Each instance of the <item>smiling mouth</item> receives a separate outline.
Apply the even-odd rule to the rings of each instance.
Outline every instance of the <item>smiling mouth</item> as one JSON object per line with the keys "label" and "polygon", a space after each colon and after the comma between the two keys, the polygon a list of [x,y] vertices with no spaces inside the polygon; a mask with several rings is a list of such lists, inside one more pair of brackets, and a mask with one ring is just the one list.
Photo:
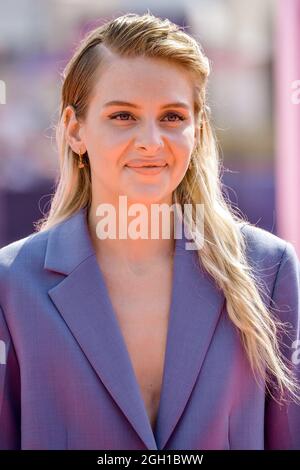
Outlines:
{"label": "smiling mouth", "polygon": [[125,165],[126,167],[131,168],[163,168],[167,166],[167,164],[163,165],[140,165],[136,166],[132,165]]}
{"label": "smiling mouth", "polygon": [[126,167],[136,173],[138,173],[142,175],[157,175],[161,173],[168,165],[166,164],[164,165],[152,165],[136,166],[132,166],[126,165]]}

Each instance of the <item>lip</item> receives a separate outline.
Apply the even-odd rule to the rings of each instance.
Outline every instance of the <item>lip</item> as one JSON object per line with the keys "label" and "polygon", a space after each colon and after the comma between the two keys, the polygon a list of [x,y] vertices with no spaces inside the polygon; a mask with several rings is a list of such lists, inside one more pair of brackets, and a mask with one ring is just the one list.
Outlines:
{"label": "lip", "polygon": [[166,166],[166,161],[162,159],[149,159],[145,160],[139,159],[134,159],[127,163],[126,166],[131,167],[138,168],[145,167],[149,166],[162,167]]}
{"label": "lip", "polygon": [[143,175],[156,175],[164,171],[167,166],[167,164],[163,165],[165,166],[159,166],[149,167],[145,166],[137,167],[125,165],[130,170]]}

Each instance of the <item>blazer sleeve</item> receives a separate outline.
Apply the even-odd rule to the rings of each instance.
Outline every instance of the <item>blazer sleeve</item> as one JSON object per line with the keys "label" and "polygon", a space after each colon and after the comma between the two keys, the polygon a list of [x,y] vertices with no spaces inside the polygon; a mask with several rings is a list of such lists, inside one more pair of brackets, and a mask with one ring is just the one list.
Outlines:
{"label": "blazer sleeve", "polygon": [[12,340],[4,315],[2,308],[0,306],[0,450],[17,450],[21,448],[20,413],[20,379],[19,366],[14,346]]}
{"label": "blazer sleeve", "polygon": [[[279,318],[290,325],[288,332],[280,337],[281,350],[288,361],[300,385],[300,337],[299,333],[300,325],[300,263],[292,243],[286,242],[286,244],[277,273],[276,279],[274,285],[271,304],[272,308]],[[265,404],[265,449],[274,449],[291,450],[300,449],[300,405],[291,401],[287,404],[283,405],[279,405],[277,401],[268,397]]]}

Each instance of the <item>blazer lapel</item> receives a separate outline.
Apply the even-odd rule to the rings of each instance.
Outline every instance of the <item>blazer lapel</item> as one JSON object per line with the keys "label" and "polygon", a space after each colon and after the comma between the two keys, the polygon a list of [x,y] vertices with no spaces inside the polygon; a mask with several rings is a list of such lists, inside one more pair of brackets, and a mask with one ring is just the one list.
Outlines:
{"label": "blazer lapel", "polygon": [[186,406],[200,371],[215,330],[225,299],[223,292],[219,290],[213,280],[199,265],[197,250],[185,250],[185,244],[188,240],[184,235],[182,240],[178,240],[174,261],[173,291],[166,350],[163,381],[156,431],[156,441],[159,449],[163,449],[170,437]]}
{"label": "blazer lapel", "polygon": [[186,237],[176,240],[176,247],[174,257],[172,296],[161,395],[155,432],[153,433],[128,352],[100,269],[87,227],[86,208],[84,208],[50,231],[45,259],[45,268],[66,275],[61,282],[47,292],[93,368],[110,394],[124,414],[148,449],[162,449],[166,444],[183,412],[198,376],[222,309],[224,297],[211,278],[200,268],[196,251],[185,250]]}

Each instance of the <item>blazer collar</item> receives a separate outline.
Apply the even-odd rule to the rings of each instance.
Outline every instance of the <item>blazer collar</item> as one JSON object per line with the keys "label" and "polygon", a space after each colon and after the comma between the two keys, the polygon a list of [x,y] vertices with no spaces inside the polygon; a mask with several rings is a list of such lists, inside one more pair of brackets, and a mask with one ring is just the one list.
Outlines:
{"label": "blazer collar", "polygon": [[98,263],[87,226],[87,211],[85,207],[68,219],[50,229],[46,251],[44,268],[66,275],[61,282],[49,290],[48,294],[98,376],[148,449],[164,449],[186,407],[204,360],[221,313],[225,297],[199,263],[197,252],[185,249],[186,236],[183,232],[183,239],[176,239],[173,268],[172,295],[164,367],[163,380],[155,432],[152,430],[127,349]]}

